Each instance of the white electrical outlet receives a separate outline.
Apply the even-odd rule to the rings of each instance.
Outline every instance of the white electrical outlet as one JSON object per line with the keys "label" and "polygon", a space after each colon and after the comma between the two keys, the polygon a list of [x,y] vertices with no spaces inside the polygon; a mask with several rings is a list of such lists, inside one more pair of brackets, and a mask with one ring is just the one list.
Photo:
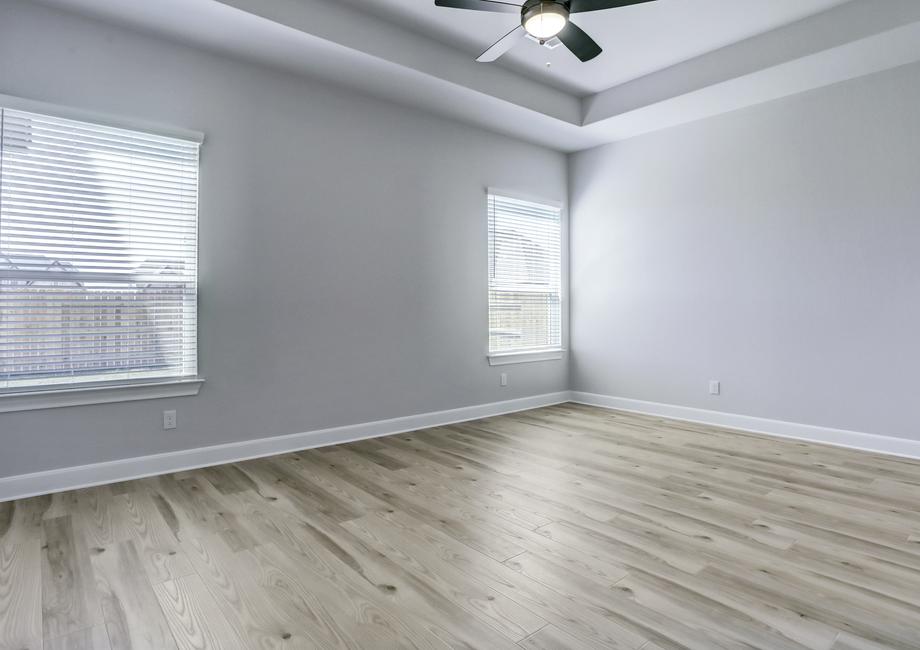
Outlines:
{"label": "white electrical outlet", "polygon": [[163,412],[163,430],[169,430],[177,428],[177,415],[175,410],[168,410]]}
{"label": "white electrical outlet", "polygon": [[508,377],[507,373],[501,373],[500,376],[500,386],[505,387],[508,385]]}
{"label": "white electrical outlet", "polygon": [[720,381],[716,380],[711,380],[709,383],[709,395],[720,395],[721,391]]}

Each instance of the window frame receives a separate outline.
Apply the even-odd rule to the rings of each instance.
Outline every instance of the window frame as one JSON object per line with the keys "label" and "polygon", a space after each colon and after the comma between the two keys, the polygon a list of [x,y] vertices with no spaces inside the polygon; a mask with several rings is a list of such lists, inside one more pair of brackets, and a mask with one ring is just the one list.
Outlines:
{"label": "window frame", "polygon": [[[499,187],[487,187],[484,194],[485,204],[484,209],[486,237],[486,306],[485,355],[490,366],[500,366],[514,364],[562,360],[567,353],[567,348],[569,321],[568,296],[569,272],[569,240],[568,213],[564,201]],[[560,310],[560,343],[558,347],[498,352],[493,352],[490,348],[490,317],[489,290],[491,261],[488,248],[489,236],[489,197],[493,195],[540,204],[558,209],[560,214],[560,288],[559,292]]]}
{"label": "window frame", "polygon": [[[198,323],[195,333],[199,362],[198,376],[100,380],[92,380],[85,382],[26,386],[15,388],[0,388],[0,413],[71,406],[197,395],[204,381],[200,367],[201,327]],[[85,122],[97,125],[141,132],[204,144],[204,134],[197,131],[171,127],[136,119],[125,118],[100,112],[58,105],[0,94],[0,106],[6,109],[35,113],[63,119]],[[197,265],[200,247],[196,242],[196,267],[199,280],[196,298],[196,310],[200,310],[200,269]],[[202,159],[199,155],[198,206],[200,215]]]}

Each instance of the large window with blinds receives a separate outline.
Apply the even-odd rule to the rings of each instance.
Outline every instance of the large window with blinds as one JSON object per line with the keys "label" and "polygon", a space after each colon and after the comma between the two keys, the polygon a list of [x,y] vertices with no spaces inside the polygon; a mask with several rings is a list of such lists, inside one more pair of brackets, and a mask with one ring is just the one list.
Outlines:
{"label": "large window with blinds", "polygon": [[10,109],[0,107],[0,369],[0,392],[41,389],[80,384],[116,384],[156,378],[183,378],[197,376],[197,231],[199,142]]}
{"label": "large window with blinds", "polygon": [[488,197],[489,317],[489,355],[497,355],[560,350],[562,344],[562,297],[561,293],[562,239],[561,209],[557,206],[519,199],[490,192]]}

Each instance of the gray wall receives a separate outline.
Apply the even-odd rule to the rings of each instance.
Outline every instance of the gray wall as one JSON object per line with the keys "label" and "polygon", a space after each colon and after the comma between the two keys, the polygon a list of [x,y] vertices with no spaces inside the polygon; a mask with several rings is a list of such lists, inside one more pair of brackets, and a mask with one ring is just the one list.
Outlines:
{"label": "gray wall", "polygon": [[[487,329],[485,187],[491,185],[557,199],[567,196],[565,155],[335,88],[29,4],[0,2],[0,92],[206,132],[202,155],[200,231],[200,361],[207,382],[198,397],[0,414],[0,476],[394,417],[564,390],[569,376],[564,360],[492,369],[486,362]],[[161,430],[161,410],[176,407],[180,426],[169,433]],[[498,372],[510,372],[510,386],[499,388]]]}
{"label": "gray wall", "polygon": [[[572,283],[572,386],[575,390],[919,439],[920,429],[913,409],[920,392],[920,66],[916,64],[799,96],[573,155],[570,172]],[[709,397],[708,380],[722,380],[723,396]]]}

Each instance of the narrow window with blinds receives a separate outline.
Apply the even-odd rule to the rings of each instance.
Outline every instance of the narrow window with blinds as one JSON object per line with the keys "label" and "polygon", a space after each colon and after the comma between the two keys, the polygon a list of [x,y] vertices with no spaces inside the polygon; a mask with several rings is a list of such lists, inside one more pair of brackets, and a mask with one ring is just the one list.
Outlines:
{"label": "narrow window with blinds", "polygon": [[199,143],[0,107],[0,370],[0,392],[68,387],[77,384],[117,384],[156,378],[183,378],[197,375],[197,232]]}
{"label": "narrow window with blinds", "polygon": [[489,308],[489,354],[494,355],[561,350],[562,344],[561,265],[561,208],[490,193],[488,198]]}

